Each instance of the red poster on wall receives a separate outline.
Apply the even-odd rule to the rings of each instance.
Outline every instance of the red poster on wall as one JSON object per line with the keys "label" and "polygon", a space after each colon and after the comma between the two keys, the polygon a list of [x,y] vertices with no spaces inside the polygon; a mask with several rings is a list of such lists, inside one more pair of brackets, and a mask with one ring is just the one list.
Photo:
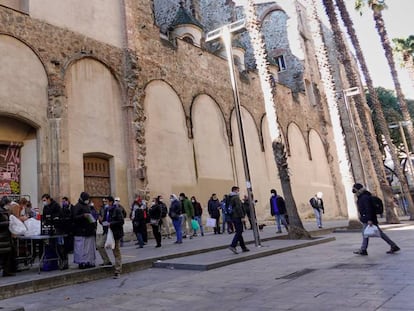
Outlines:
{"label": "red poster on wall", "polygon": [[20,194],[20,151],[21,145],[12,143],[10,144],[0,144],[0,196],[9,195],[16,195]]}

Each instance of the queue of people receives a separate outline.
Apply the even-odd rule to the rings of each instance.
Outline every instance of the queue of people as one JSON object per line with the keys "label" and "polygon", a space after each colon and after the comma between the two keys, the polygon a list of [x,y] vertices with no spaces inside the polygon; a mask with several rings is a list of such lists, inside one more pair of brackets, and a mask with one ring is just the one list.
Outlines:
{"label": "queue of people", "polygon": [[[42,225],[42,234],[60,236],[55,242],[59,258],[63,261],[62,269],[68,269],[68,253],[73,251],[73,258],[79,269],[96,267],[96,249],[102,258],[102,266],[114,266],[114,278],[119,278],[122,271],[121,245],[124,234],[123,228],[126,211],[120,203],[120,199],[110,196],[103,198],[101,207],[97,209],[91,201],[88,193],[82,191],[76,204],[72,205],[67,197],[63,197],[60,204],[47,194],[42,195],[43,208],[41,217]],[[204,228],[202,220],[203,210],[201,203],[193,196],[189,200],[185,193],[170,194],[168,207],[162,195],[158,195],[149,203],[138,195],[131,205],[130,217],[135,235],[137,248],[143,248],[149,242],[147,229],[150,225],[156,243],[155,248],[162,248],[162,239],[172,238],[170,224],[171,220],[175,233],[175,244],[182,244],[184,238],[204,236]],[[239,194],[239,187],[233,186],[230,193],[223,196],[221,201],[214,192],[207,203],[208,218],[212,221],[213,234],[235,233],[228,250],[238,255],[237,247],[240,246],[242,252],[248,252],[243,236],[243,231],[247,229],[246,217],[252,230],[253,225],[251,217],[254,210],[251,205],[256,203],[253,198],[249,201],[247,195],[241,200]],[[9,230],[9,216],[11,215],[23,222],[32,217],[39,219],[38,211],[34,210],[29,201],[23,198],[18,202],[11,202],[6,196],[0,200],[0,262],[4,276],[14,276],[16,271],[16,265],[14,260],[15,250],[12,242],[13,236]],[[378,227],[381,237],[392,247],[387,253],[399,252],[400,248],[379,229],[374,206],[367,197],[372,196],[361,184],[355,184],[353,190],[358,199],[357,204],[364,229],[372,224]],[[272,188],[269,201],[270,215],[274,216],[278,234],[282,232],[282,224],[289,233],[289,223],[285,199]],[[322,228],[322,214],[324,210],[321,191],[308,201],[314,210],[318,227]],[[368,238],[364,236],[361,248],[354,253],[367,256]],[[115,264],[113,265],[107,250],[111,248]],[[222,226],[220,226],[220,217],[222,217]]]}

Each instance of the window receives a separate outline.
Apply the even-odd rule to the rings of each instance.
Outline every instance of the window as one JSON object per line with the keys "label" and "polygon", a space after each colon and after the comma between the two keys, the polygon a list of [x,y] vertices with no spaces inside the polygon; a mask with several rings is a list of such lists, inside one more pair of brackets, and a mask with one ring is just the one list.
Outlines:
{"label": "window", "polygon": [[285,71],[287,69],[286,66],[284,55],[280,55],[273,58],[275,64],[277,68],[277,71],[280,72]]}

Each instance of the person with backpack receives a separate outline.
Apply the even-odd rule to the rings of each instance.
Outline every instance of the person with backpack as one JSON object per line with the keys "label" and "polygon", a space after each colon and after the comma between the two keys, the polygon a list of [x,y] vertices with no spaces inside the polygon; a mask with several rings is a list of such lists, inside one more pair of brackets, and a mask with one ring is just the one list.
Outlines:
{"label": "person with backpack", "polygon": [[168,209],[165,203],[164,202],[163,198],[160,194],[157,198],[157,202],[158,200],[160,207],[161,205],[161,230],[163,234],[163,238],[166,238],[171,239],[170,226],[169,220],[167,216],[168,216]]}
{"label": "person with backpack", "polygon": [[369,238],[364,235],[365,229],[369,226],[375,226],[377,227],[381,237],[386,243],[390,245],[391,249],[385,253],[392,254],[399,251],[400,249],[395,242],[390,239],[380,228],[378,224],[377,215],[376,217],[377,211],[375,206],[377,205],[376,200],[372,194],[367,190],[365,189],[363,185],[359,183],[354,183],[352,191],[357,197],[357,204],[359,215],[360,220],[363,225],[362,232],[363,238],[361,248],[355,251],[353,253],[364,256],[368,255],[367,249],[368,247]]}
{"label": "person with backpack", "polygon": [[228,196],[227,194],[223,196],[223,200],[221,202],[221,206],[223,218],[222,231],[224,234],[225,230],[225,226],[227,223],[227,230],[228,234],[230,234],[234,233],[234,227],[232,221],[232,216],[231,218],[232,211],[229,202],[230,201],[229,194]]}
{"label": "person with backpack", "polygon": [[314,213],[318,227],[318,228],[322,228],[322,212],[324,215],[324,206],[322,198],[323,194],[322,192],[317,192],[314,197],[311,198],[309,202],[314,211]]}
{"label": "person with backpack", "polygon": [[176,239],[175,244],[182,244],[182,238],[183,238],[181,225],[182,223],[182,217],[183,219],[182,212],[181,203],[175,194],[171,194],[170,196],[170,200],[171,204],[169,210],[169,214],[168,214],[172,221],[174,226],[176,235]]}
{"label": "person with backpack", "polygon": [[250,250],[246,246],[242,235],[243,231],[243,225],[242,220],[245,216],[245,212],[242,206],[242,203],[239,196],[239,187],[233,186],[229,195],[229,203],[227,207],[230,212],[231,210],[232,221],[236,232],[232,241],[231,245],[229,246],[229,250],[236,254],[238,254],[236,247],[239,242],[241,248],[243,252],[247,252]]}

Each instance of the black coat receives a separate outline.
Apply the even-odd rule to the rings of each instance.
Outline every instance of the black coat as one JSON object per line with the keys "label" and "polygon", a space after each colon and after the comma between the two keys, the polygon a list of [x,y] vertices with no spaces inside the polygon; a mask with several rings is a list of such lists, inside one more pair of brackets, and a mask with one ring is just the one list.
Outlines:
{"label": "black coat", "polygon": [[218,218],[220,217],[220,213],[221,203],[218,199],[216,200],[210,199],[208,202],[208,211],[209,215],[213,218]]}
{"label": "black coat", "polygon": [[[285,201],[282,196],[277,195],[276,198],[277,207],[279,212],[279,214],[283,215],[287,213]],[[273,203],[273,197],[270,197],[270,211],[272,216],[276,215],[275,214]]]}
{"label": "black coat", "polygon": [[86,237],[90,236],[94,236],[96,233],[96,223],[92,223],[83,215],[86,214],[91,214],[91,210],[89,206],[81,201],[81,200],[74,206],[73,211],[73,222],[74,226],[73,230],[74,236],[84,236]]}
{"label": "black coat", "polygon": [[[123,227],[124,223],[124,218],[123,213],[121,208],[117,206],[109,206],[105,208],[103,215],[103,221],[107,221],[111,224],[109,226],[113,233],[115,241],[121,239],[124,235]],[[104,233],[107,233],[109,227],[105,226],[103,228]]]}
{"label": "black coat", "polygon": [[133,229],[134,233],[141,233],[141,234],[146,231],[146,227],[147,221],[145,216],[144,209],[140,208],[136,208],[134,212],[133,225]]}
{"label": "black coat", "polygon": [[2,207],[0,207],[0,254],[10,253],[11,251],[11,234],[9,230],[9,216],[7,210]]}
{"label": "black coat", "polygon": [[375,207],[372,201],[372,195],[369,191],[365,190],[362,193],[358,194],[357,204],[359,213],[359,218],[362,223],[368,223],[368,221],[372,221],[373,224],[378,225],[377,215],[376,214]]}

